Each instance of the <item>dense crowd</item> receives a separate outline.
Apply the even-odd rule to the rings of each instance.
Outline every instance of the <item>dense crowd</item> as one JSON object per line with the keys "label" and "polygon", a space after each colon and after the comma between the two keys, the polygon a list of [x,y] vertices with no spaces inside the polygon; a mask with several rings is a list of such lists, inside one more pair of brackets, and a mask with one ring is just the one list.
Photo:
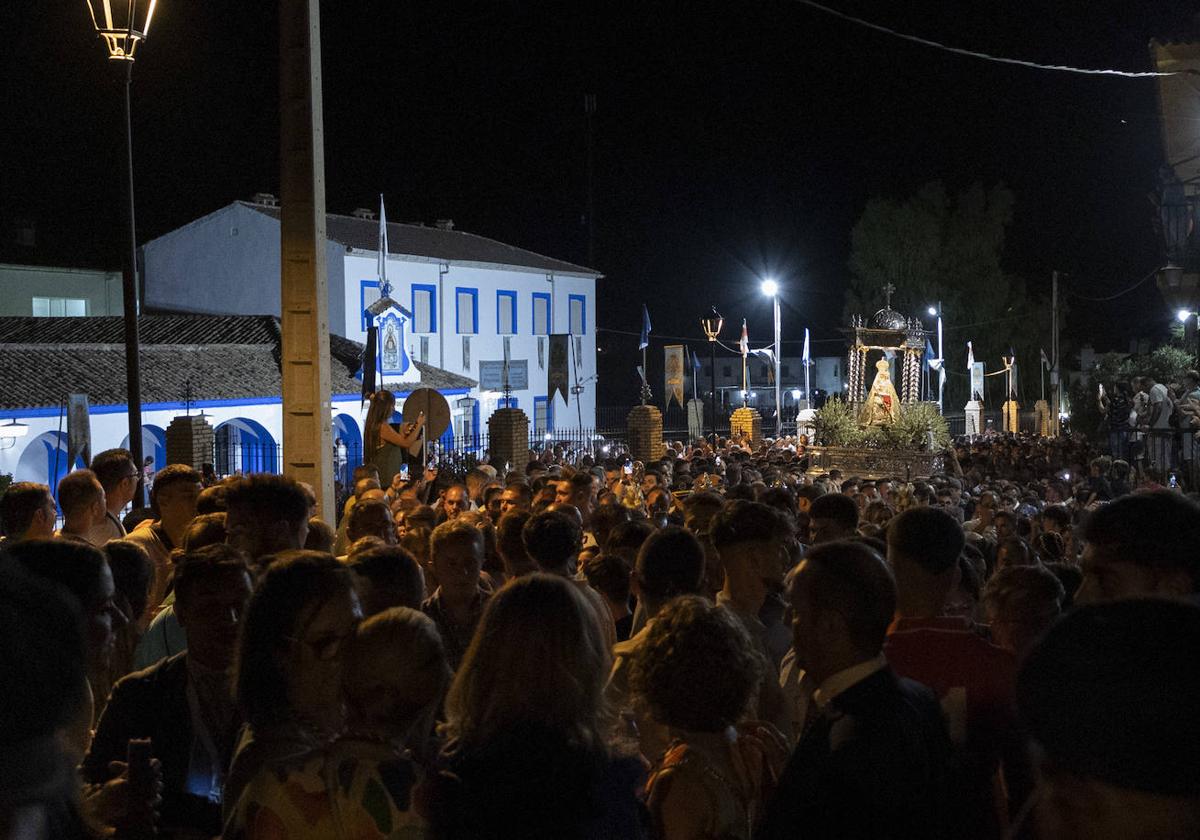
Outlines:
{"label": "dense crowd", "polygon": [[0,663],[6,699],[0,712],[0,837],[477,838],[1177,838],[1200,836],[1200,505],[1130,459],[1096,455],[1082,439],[993,438],[958,442],[933,477],[809,475],[805,441],[671,443],[660,460],[642,464],[612,449],[599,458],[547,448],[519,469],[484,459],[460,480],[433,469],[358,467],[333,522],[319,518],[313,490],[285,476],[258,474],[219,480],[181,464],[155,474],[149,509],[127,513],[141,472],[126,450],[109,450],[61,480],[55,497],[44,484],[13,483],[0,499]]}

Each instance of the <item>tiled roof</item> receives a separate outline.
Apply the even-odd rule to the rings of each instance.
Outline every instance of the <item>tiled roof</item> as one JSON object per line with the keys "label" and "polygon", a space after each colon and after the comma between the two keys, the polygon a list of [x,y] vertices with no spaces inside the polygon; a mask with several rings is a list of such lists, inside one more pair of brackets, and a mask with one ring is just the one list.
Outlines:
{"label": "tiled roof", "polygon": [[[142,399],[144,403],[182,402],[190,391],[192,400],[249,399],[281,395],[279,322],[273,316],[145,316],[140,318]],[[118,405],[126,403],[123,328],[121,317],[55,318],[0,317],[0,409],[58,406],[67,393],[86,393],[93,405]],[[358,394],[362,384],[354,375],[361,365],[362,344],[331,334],[331,394]],[[418,362],[422,386],[445,390],[474,387],[471,379]]]}
{"label": "tiled roof", "polygon": [[[388,250],[390,254],[428,257],[449,262],[482,263],[532,268],[544,271],[583,274],[600,277],[600,271],[549,257],[475,234],[435,227],[388,222]],[[370,251],[378,250],[379,221],[334,214],[326,214],[326,234],[329,239],[349,247]],[[247,207],[277,220],[280,216],[280,208],[242,202]]]}

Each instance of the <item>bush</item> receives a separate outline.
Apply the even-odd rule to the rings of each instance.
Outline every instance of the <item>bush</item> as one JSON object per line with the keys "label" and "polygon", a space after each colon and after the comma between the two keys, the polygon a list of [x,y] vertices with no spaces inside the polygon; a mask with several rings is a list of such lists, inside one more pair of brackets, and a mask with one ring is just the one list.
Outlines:
{"label": "bush", "polygon": [[930,434],[932,430],[932,451],[942,451],[950,446],[951,440],[948,424],[932,403],[901,404],[899,421],[887,426],[861,427],[853,408],[839,398],[832,398],[816,413],[816,438],[821,445],[842,447],[893,448],[925,451],[930,450]]}

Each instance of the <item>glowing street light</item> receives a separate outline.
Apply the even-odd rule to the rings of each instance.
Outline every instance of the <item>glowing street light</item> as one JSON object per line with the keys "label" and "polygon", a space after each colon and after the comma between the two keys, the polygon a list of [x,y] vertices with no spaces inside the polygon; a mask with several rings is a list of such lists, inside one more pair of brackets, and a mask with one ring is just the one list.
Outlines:
{"label": "glowing street light", "polygon": [[[137,47],[148,35],[157,0],[86,0],[95,31],[105,41],[110,61],[125,62],[125,118],[129,248],[128,263],[123,274],[123,307],[126,363],[127,409],[129,432],[129,447],[137,463],[141,463],[143,457],[140,382],[140,346],[136,270],[137,256],[131,116],[131,93],[132,71]],[[135,509],[144,505],[144,484],[139,476],[132,503]]]}
{"label": "glowing street light", "polygon": [[766,278],[761,283],[760,287],[763,294],[772,298],[773,302],[774,324],[775,399],[776,413],[776,437],[782,437],[782,410],[781,355],[782,351],[781,338],[781,313],[778,293],[779,289],[778,283],[772,278]]}
{"label": "glowing street light", "polygon": [[778,284],[774,279],[768,278],[763,280],[760,287],[763,294],[767,296],[773,297],[778,294]]}
{"label": "glowing street light", "polygon": [[1176,314],[1178,321],[1184,324],[1193,313],[1186,309],[1179,309]]}
{"label": "glowing street light", "polygon": [[928,314],[932,317],[936,317],[938,313],[938,308],[934,306],[929,306],[927,310]]}

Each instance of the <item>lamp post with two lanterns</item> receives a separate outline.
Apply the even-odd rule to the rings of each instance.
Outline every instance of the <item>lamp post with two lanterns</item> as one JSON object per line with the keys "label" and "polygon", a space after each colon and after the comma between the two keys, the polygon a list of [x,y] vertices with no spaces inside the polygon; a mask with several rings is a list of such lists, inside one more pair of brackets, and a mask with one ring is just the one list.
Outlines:
{"label": "lamp post with two lanterns", "polygon": [[139,469],[139,478],[132,504],[135,509],[144,505],[144,486],[141,467],[143,458],[140,383],[140,347],[136,269],[136,237],[131,116],[131,93],[132,71],[137,47],[146,40],[158,0],[86,0],[95,30],[105,43],[110,61],[124,62],[125,78],[124,90],[129,246],[128,260],[123,273],[123,298],[129,437],[129,448]]}

